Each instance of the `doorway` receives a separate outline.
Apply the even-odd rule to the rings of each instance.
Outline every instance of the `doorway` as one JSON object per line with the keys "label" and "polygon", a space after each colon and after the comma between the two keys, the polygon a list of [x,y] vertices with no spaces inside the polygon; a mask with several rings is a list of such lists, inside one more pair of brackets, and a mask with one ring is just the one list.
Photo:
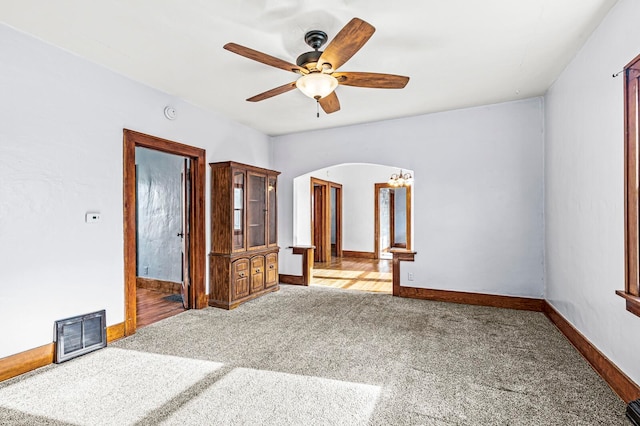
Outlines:
{"label": "doorway", "polygon": [[400,249],[411,250],[411,186],[395,187],[386,183],[378,183],[374,185],[375,195],[374,220],[375,226],[374,239],[375,259],[392,259],[392,249]]}
{"label": "doorway", "polygon": [[312,243],[315,247],[314,254],[314,262],[330,262],[332,257],[342,257],[342,185],[338,183],[323,180],[312,177],[310,178],[311,210],[311,239]]}
{"label": "doorway", "polygon": [[[343,163],[308,172],[293,179],[294,216],[293,226],[294,245],[320,247],[320,253],[315,253],[315,262],[313,256],[309,261],[313,266],[308,276],[310,285],[322,285],[353,290],[371,291],[392,294],[392,261],[378,258],[374,248],[375,236],[374,206],[375,194],[371,187],[398,171],[397,167],[377,164],[359,163]],[[314,222],[314,217],[320,217],[327,212],[327,207],[320,204],[329,197],[329,204],[333,205],[331,189],[328,196],[326,188],[330,181],[341,182],[341,196],[336,198],[341,205],[338,218],[341,222],[340,243],[335,247],[341,251],[329,254],[324,241],[329,240],[329,245],[333,250],[332,235],[327,236],[325,221]],[[408,247],[413,247],[414,243],[409,231],[406,243]],[[319,256],[323,256],[328,262],[321,262]],[[397,194],[394,200],[396,204],[400,202]],[[406,230],[413,231],[410,225]],[[318,201],[314,203],[314,194]],[[398,246],[398,239],[394,238]]]}
{"label": "doorway", "polygon": [[180,287],[181,299],[186,307],[199,309],[207,305],[205,285],[205,241],[204,208],[205,150],[125,129],[123,138],[124,150],[124,235],[125,299],[125,336],[135,333],[137,326],[137,310],[136,301],[139,270],[138,257],[138,225],[136,215],[137,207],[136,148],[146,148],[151,150],[182,157],[182,167],[180,192],[184,197],[181,202],[182,215],[183,219],[177,237],[180,237],[181,255],[180,266],[181,280]]}
{"label": "doorway", "polygon": [[137,329],[176,314],[190,308],[189,294],[190,290],[189,251],[189,214],[191,206],[191,198],[190,172],[191,162],[189,158],[142,147],[136,147],[136,257],[137,261],[136,276],[136,319]]}
{"label": "doorway", "polygon": [[349,252],[350,257],[343,257],[342,241],[343,229],[342,221],[343,207],[342,184],[310,177],[311,213],[311,242],[315,246],[314,255],[314,266],[312,272],[312,285],[354,290],[391,294],[392,289],[391,276],[391,263],[385,260],[380,261],[365,253],[359,252]]}

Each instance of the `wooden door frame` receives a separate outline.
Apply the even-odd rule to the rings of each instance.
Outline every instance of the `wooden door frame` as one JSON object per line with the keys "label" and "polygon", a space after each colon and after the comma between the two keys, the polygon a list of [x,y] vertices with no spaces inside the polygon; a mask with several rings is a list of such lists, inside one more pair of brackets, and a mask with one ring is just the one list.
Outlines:
{"label": "wooden door frame", "polygon": [[330,219],[331,209],[330,197],[332,188],[336,188],[336,249],[337,257],[342,257],[342,185],[338,183],[324,180],[313,177],[310,177],[310,202],[311,210],[310,214],[311,232],[311,242],[313,245],[315,240],[314,211],[314,189],[317,185],[322,187],[327,201],[323,207],[323,220],[322,227],[324,231],[324,253],[322,253],[328,262],[331,258],[331,223]]}
{"label": "wooden door frame", "polygon": [[[329,182],[329,193],[330,195],[331,189],[336,189],[336,201],[335,205],[336,225],[336,257],[340,258],[343,257],[342,242],[342,185],[338,183],[333,182]],[[329,195],[329,200],[331,200],[331,196]],[[330,210],[331,212],[331,205]]]}
{"label": "wooden door frame", "polygon": [[136,267],[137,261],[136,238],[136,202],[135,147],[142,147],[180,156],[187,157],[191,160],[192,194],[192,210],[190,220],[191,237],[189,243],[191,278],[191,288],[189,306],[196,309],[207,307],[207,300],[205,278],[205,178],[205,170],[206,158],[204,149],[199,148],[129,130],[123,128],[123,168],[124,246],[125,336],[134,334],[136,330]]}
{"label": "wooden door frame", "polygon": [[[380,253],[379,243],[380,236],[380,224],[379,197],[380,189],[385,188],[393,189],[398,188],[386,183],[377,183],[373,185],[375,193],[374,198],[374,253],[375,259],[380,259]],[[412,246],[411,235],[411,222],[412,218],[411,205],[411,186],[406,186],[406,230],[406,246],[405,250],[410,251]],[[393,241],[389,241],[392,248],[393,246]]]}
{"label": "wooden door frame", "polygon": [[[330,214],[328,198],[329,192],[329,188],[325,181],[310,177],[310,192],[311,210],[310,214],[311,232],[311,244],[316,246],[314,252],[321,261],[329,261],[331,257],[330,242]],[[319,220],[315,214],[318,201],[316,198],[316,187],[320,187],[323,195],[323,205],[319,206],[322,216]],[[322,233],[319,237],[323,243],[316,245],[316,221],[321,221],[318,225]]]}

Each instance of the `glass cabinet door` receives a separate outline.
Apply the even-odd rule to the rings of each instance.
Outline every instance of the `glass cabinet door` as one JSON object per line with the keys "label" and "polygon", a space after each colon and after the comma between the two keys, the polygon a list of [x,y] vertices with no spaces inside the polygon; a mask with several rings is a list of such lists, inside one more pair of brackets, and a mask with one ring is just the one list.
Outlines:
{"label": "glass cabinet door", "polygon": [[276,191],[277,181],[276,177],[270,176],[268,179],[268,184],[267,188],[268,194],[268,217],[269,225],[268,230],[269,234],[268,239],[268,246],[277,245],[277,204]]}
{"label": "glass cabinet door", "polygon": [[266,244],[266,176],[248,172],[248,179],[247,221],[248,227],[247,232],[248,242],[248,248],[253,248],[267,245]]}
{"label": "glass cabinet door", "polygon": [[245,208],[244,204],[245,180],[245,176],[243,172],[239,172],[235,171],[233,175],[233,250],[245,249]]}

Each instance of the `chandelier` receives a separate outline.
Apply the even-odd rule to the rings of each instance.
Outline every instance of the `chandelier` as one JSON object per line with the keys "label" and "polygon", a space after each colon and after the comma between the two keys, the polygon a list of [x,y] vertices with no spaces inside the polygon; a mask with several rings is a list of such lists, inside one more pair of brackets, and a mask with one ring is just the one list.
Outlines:
{"label": "chandelier", "polygon": [[404,187],[411,186],[413,182],[413,176],[409,173],[403,173],[402,168],[399,173],[392,174],[388,182],[389,185],[393,187]]}

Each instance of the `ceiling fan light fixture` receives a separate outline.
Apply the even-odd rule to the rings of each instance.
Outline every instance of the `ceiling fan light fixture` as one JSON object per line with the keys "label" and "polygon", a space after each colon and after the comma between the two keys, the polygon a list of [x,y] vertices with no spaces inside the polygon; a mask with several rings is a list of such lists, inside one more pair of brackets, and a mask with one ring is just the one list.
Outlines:
{"label": "ceiling fan light fixture", "polygon": [[318,72],[314,72],[309,74],[301,76],[296,82],[296,87],[302,91],[308,97],[318,100],[332,93],[338,85],[337,79],[331,75]]}

